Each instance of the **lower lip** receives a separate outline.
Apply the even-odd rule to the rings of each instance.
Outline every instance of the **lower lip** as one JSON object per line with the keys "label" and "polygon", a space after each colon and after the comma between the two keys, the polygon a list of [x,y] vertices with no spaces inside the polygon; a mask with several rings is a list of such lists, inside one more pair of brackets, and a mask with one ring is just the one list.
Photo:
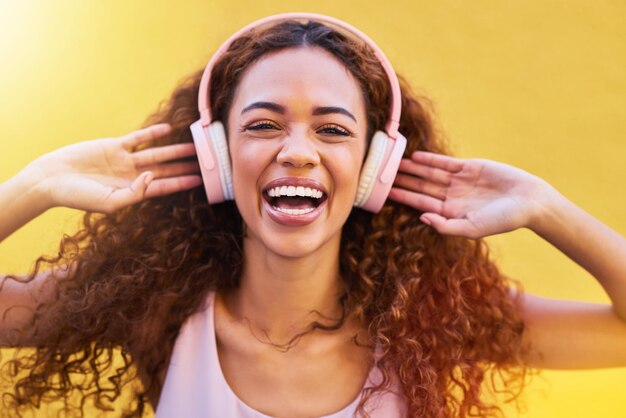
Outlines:
{"label": "lower lip", "polygon": [[326,204],[326,201],[322,202],[320,205],[310,212],[306,213],[307,214],[295,215],[285,213],[275,208],[269,204],[266,199],[262,199],[263,203],[263,207],[273,221],[281,225],[288,226],[301,226],[309,224],[315,221],[321,214]]}

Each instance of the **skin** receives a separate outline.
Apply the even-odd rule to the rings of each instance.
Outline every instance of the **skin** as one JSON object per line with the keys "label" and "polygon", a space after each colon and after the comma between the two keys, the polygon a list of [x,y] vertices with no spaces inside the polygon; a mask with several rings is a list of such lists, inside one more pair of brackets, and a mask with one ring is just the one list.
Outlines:
{"label": "skin", "polygon": [[[366,125],[364,102],[357,82],[337,60],[323,50],[307,48],[270,54],[251,66],[243,77],[235,95],[228,122],[235,200],[246,225],[247,236],[244,241],[245,265],[238,294],[232,296],[232,308],[236,316],[254,318],[253,323],[279,340],[291,337],[301,321],[303,327],[311,320],[310,311],[314,309],[335,318],[338,314],[339,306],[328,305],[328,301],[336,301],[341,288],[339,273],[339,248],[342,228],[351,210],[358,183],[358,174],[364,157]],[[324,185],[329,194],[324,211],[314,222],[301,227],[285,226],[270,219],[263,205],[261,192],[270,181],[286,177],[314,179]],[[326,106],[340,107],[354,115],[356,121],[342,113],[314,115],[313,109]],[[269,102],[280,105],[285,111],[260,108],[242,112],[250,103]]]}
{"label": "skin", "polygon": [[[270,399],[291,399],[282,411],[314,415],[335,411],[357,394],[369,366],[369,357],[343,342],[345,336],[362,325],[350,322],[338,333],[307,335],[288,357],[256,339],[265,332],[276,343],[286,342],[313,318],[308,314],[313,308],[335,319],[339,308],[333,305],[339,290],[338,253],[341,226],[350,212],[364,150],[364,108],[357,84],[341,65],[321,50],[297,49],[269,55],[248,69],[239,86],[228,121],[236,202],[246,223],[245,264],[241,287],[236,293],[219,295],[215,309],[220,359],[225,375],[238,395],[251,406],[270,413],[278,408]],[[389,198],[425,212],[420,219],[441,233],[476,239],[528,227],[590,273],[609,294],[611,305],[549,300],[524,294],[521,312],[527,325],[525,335],[537,353],[526,360],[532,365],[554,368],[588,368],[626,365],[626,240],[565,198],[545,181],[514,167],[492,161],[454,158],[417,151],[403,162]],[[0,223],[1,240],[44,211],[57,205],[106,213],[143,199],[199,186],[198,165],[174,163],[177,158],[194,153],[189,145],[154,148],[132,154],[130,144],[150,141],[170,131],[168,125],[156,125],[121,137],[89,141],[62,148],[36,160],[0,186],[0,203],[6,209]],[[277,224],[267,217],[261,204],[261,190],[268,181],[283,176],[310,176],[323,183],[329,192],[328,205],[318,220],[308,225],[291,229]],[[0,294],[0,314],[18,301],[31,306],[45,297],[45,273],[27,285],[9,281]],[[329,139],[317,129],[328,121],[345,127],[355,133],[354,141]],[[295,388],[290,372],[319,360],[321,368]],[[342,115],[313,116],[314,106],[340,106],[349,110],[356,120]],[[257,101],[275,101],[283,107],[283,114],[264,109],[242,110]],[[336,377],[337,395],[323,405],[306,403],[305,399],[327,399],[329,376]],[[261,134],[245,128],[251,122],[269,119],[278,126]],[[29,319],[24,314],[11,316],[5,323],[10,327]],[[234,373],[234,363],[246,364],[245,373]],[[285,396],[268,396],[261,389],[268,388]],[[325,379],[325,395],[314,392]]]}
{"label": "skin", "polygon": [[[229,113],[228,128],[235,200],[246,225],[246,236],[244,240],[244,265],[240,285],[235,291],[216,300],[216,330],[222,370],[233,391],[250,406],[272,416],[318,416],[335,412],[350,403],[360,392],[370,368],[370,353],[349,340],[360,326],[349,321],[347,326],[335,332],[316,332],[306,335],[289,353],[282,353],[266,343],[286,344],[313,320],[329,323],[327,319],[311,313],[313,309],[330,318],[339,318],[340,310],[336,303],[342,290],[342,283],[339,273],[339,250],[342,228],[351,210],[358,184],[358,177],[365,151],[367,125],[363,98],[357,81],[334,57],[321,49],[308,48],[290,50],[267,55],[248,69],[242,78]],[[303,226],[284,226],[270,218],[262,202],[262,191],[271,180],[288,178],[310,178],[323,185],[328,194],[325,209],[315,221]],[[314,109],[323,107],[342,108],[355,118],[339,112],[320,115]],[[267,106],[248,110],[253,103],[271,103],[281,107]],[[311,405],[309,399],[325,400]]]}

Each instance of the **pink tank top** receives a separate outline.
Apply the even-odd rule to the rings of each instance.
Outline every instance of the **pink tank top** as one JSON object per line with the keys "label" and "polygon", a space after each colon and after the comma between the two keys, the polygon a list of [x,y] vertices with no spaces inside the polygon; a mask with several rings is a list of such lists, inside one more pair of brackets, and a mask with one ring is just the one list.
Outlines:
{"label": "pink tank top", "polygon": [[[156,412],[156,418],[172,418],[176,417],[195,418],[273,418],[255,410],[239,399],[229,386],[223,374],[219,363],[214,324],[214,301],[215,295],[212,291],[208,296],[205,308],[189,317],[183,325],[177,338]],[[392,391],[378,392],[369,399],[365,407],[372,418],[404,418],[406,414],[406,407],[399,389],[396,384]],[[351,404],[339,411],[321,418],[352,418],[363,392]],[[365,384],[364,389],[380,381],[381,377],[380,370],[374,365]]]}

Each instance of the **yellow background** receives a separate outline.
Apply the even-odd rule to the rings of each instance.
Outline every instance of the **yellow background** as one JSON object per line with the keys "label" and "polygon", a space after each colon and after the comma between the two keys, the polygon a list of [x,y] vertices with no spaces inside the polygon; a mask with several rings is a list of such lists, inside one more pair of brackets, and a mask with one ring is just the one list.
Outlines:
{"label": "yellow background", "polygon": [[[575,202],[623,234],[626,230],[625,206],[626,104],[626,3],[618,1],[382,1],[356,2],[320,1],[105,1],[0,1],[0,181],[5,181],[33,158],[63,145],[91,138],[120,135],[136,128],[185,75],[206,64],[213,50],[236,29],[253,20],[276,12],[307,11],[329,14],[346,20],[366,32],[384,49],[397,70],[437,103],[439,120],[459,156],[492,158],[513,164],[545,178]],[[526,392],[527,410],[521,417],[626,417],[626,368],[600,371],[544,372]],[[491,239],[495,256],[508,274],[522,279],[527,290],[544,296],[607,302],[606,296],[590,276],[530,232],[520,231]],[[24,227],[0,245],[1,272],[26,272],[38,254],[54,250],[62,233],[76,228],[79,212],[55,208]]]}

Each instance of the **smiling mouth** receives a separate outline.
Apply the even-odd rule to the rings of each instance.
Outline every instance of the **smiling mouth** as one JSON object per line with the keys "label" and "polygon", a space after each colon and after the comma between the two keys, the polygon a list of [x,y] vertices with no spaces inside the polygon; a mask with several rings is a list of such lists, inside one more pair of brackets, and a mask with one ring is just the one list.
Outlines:
{"label": "smiling mouth", "polygon": [[327,198],[327,194],[321,190],[312,187],[296,186],[288,186],[285,185],[281,186],[270,187],[263,191],[263,198],[268,202],[271,207],[280,212],[290,215],[302,215],[307,214],[313,211],[323,203]]}

